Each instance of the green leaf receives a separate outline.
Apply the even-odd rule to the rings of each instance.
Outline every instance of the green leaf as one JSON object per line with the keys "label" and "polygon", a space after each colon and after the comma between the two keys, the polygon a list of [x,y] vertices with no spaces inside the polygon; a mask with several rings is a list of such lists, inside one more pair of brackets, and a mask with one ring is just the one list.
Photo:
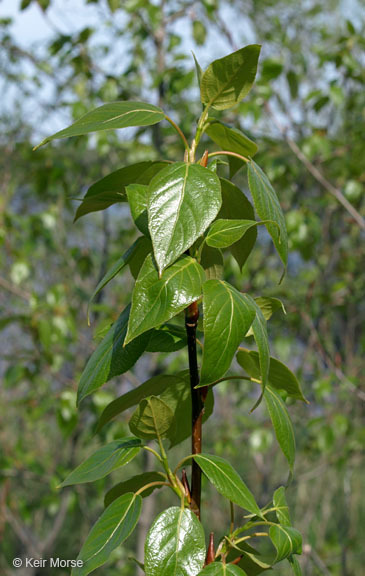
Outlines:
{"label": "green leaf", "polygon": [[279,523],[284,526],[291,526],[291,522],[289,510],[286,498],[285,488],[281,485],[274,493],[273,500],[273,504],[275,508],[275,512]]}
{"label": "green leaf", "polygon": [[229,564],[224,564],[220,562],[213,562],[207,566],[200,572],[198,576],[247,576],[246,572],[245,572],[239,567],[235,565]]}
{"label": "green leaf", "polygon": [[112,551],[122,543],[133,531],[140,515],[141,509],[142,498],[131,493],[122,496],[115,500],[103,513],[91,530],[78,556],[78,560],[82,560],[83,566],[72,569],[72,576],[85,576],[103,564],[107,561]]}
{"label": "green leaf", "polygon": [[[175,426],[171,428],[167,436],[170,441],[170,448],[179,444],[191,435],[191,422],[192,406],[189,373],[187,373],[186,377],[177,382],[173,385],[168,386],[162,393],[160,397],[173,411],[175,420]],[[214,398],[213,391],[209,390],[205,401],[203,419],[204,424],[213,412],[214,404]]]}
{"label": "green leaf", "polygon": [[278,525],[270,526],[269,532],[269,536],[275,547],[277,552],[275,563],[277,563],[293,554],[301,554],[302,548],[302,536],[297,530],[291,527]]}
{"label": "green leaf", "polygon": [[201,296],[201,286],[204,280],[204,271],[194,258],[183,256],[159,276],[153,260],[152,255],[148,255],[139,273],[132,296],[132,304],[127,334],[125,342],[128,343],[141,334],[166,322],[176,315]]}
{"label": "green leaf", "polygon": [[292,556],[288,558],[288,560],[291,566],[294,576],[302,576],[302,571],[300,565],[296,556]]}
{"label": "green leaf", "polygon": [[149,227],[156,261],[161,272],[194,244],[194,243],[204,232],[217,215],[221,205],[221,195],[219,178],[209,170],[197,164],[188,164],[181,161],[167,167],[154,177],[150,184],[148,209]]}
{"label": "green leaf", "polygon": [[[255,298],[255,302],[259,307],[266,321],[268,321],[275,312],[280,309],[286,314],[285,308],[283,304],[280,300],[276,298],[266,297],[259,297]],[[253,335],[252,326],[246,335],[248,337]]]}
{"label": "green leaf", "polygon": [[201,469],[220,494],[234,503],[253,514],[260,516],[262,515],[253,495],[241,478],[228,461],[220,457],[202,453],[193,456]]}
{"label": "green leaf", "polygon": [[266,227],[273,240],[274,244],[281,259],[285,267],[287,266],[288,248],[287,234],[285,220],[278,198],[270,182],[265,174],[252,159],[248,164],[248,180],[249,186],[253,199],[256,210],[262,220],[269,220],[274,222],[278,225],[271,223],[267,223]]}
{"label": "green leaf", "polygon": [[291,420],[285,404],[279,394],[269,386],[267,386],[264,393],[264,397],[267,408],[274,428],[275,434],[281,449],[289,464],[292,473],[295,460],[295,448],[296,450],[294,432]]}
{"label": "green leaf", "polygon": [[255,576],[263,572],[271,569],[271,564],[263,560],[260,555],[246,552],[243,552],[243,556],[239,564],[250,576]]}
{"label": "green leaf", "polygon": [[146,350],[148,352],[163,352],[165,353],[177,351],[187,345],[186,331],[182,326],[178,326],[170,323],[166,323],[159,328],[153,330],[151,336],[149,343]]}
{"label": "green leaf", "polygon": [[104,477],[116,469],[130,462],[140,451],[141,443],[139,439],[128,437],[113,441],[99,449],[82,463],[72,472],[68,475],[66,479],[62,482],[61,487],[88,482],[92,482]]}
{"label": "green leaf", "polygon": [[172,507],[164,511],[155,519],[148,533],[145,545],[145,568],[146,576],[195,576],[203,567],[206,553],[204,531],[202,525],[191,510]]}
{"label": "green leaf", "polygon": [[224,270],[223,269],[223,254],[219,249],[215,249],[208,246],[204,243],[201,254],[200,263],[204,270],[207,279],[222,279]]}
{"label": "green leaf", "polygon": [[[165,476],[159,472],[145,472],[117,484],[106,493],[104,500],[105,507],[109,506],[114,501],[119,497],[124,494],[132,492],[135,493],[144,486],[151,483],[165,480]],[[142,498],[149,496],[154,490],[162,486],[155,485],[145,490],[141,494]]]}
{"label": "green leaf", "polygon": [[[278,360],[270,356],[269,382],[272,387],[279,390],[285,390],[290,397],[307,402],[302,392],[300,384],[294,374],[282,363]],[[258,353],[254,351],[250,351],[244,348],[241,348],[237,354],[237,360],[240,365],[247,373],[251,377],[257,380],[260,379],[260,366]]]}
{"label": "green leaf", "polygon": [[[221,219],[238,219],[254,221],[255,217],[253,207],[241,190],[229,181],[224,179],[220,179],[221,183],[222,201],[222,206],[218,216]],[[254,226],[243,237],[230,247],[231,252],[241,269],[245,263],[256,242],[257,234],[257,230]]]}
{"label": "green leaf", "polygon": [[242,100],[248,94],[252,87],[255,79],[261,46],[255,45],[249,45],[223,58],[216,60],[210,64],[204,73],[201,80],[201,102],[207,106],[211,106],[216,109],[221,110],[230,108]]}
{"label": "green leaf", "polygon": [[201,82],[201,78],[203,74],[203,71],[193,51],[192,53],[196,69],[197,78],[199,86],[200,86]]}
{"label": "green leaf", "polygon": [[83,372],[79,383],[77,403],[79,404],[84,398],[102,386],[113,377],[124,373],[132,367],[144,351],[148,343],[150,334],[146,333],[126,346],[123,346],[126,334],[130,310],[130,306],[127,306],[117,320],[109,330],[90,358]]}
{"label": "green leaf", "polygon": [[248,220],[220,219],[216,219],[210,227],[206,236],[206,242],[208,246],[218,248],[224,248],[230,246],[240,240],[252,227],[265,223]]}
{"label": "green leaf", "polygon": [[148,186],[140,184],[130,184],[126,189],[128,200],[131,210],[132,217],[137,227],[145,236],[150,237],[148,226],[147,201],[148,201]]}
{"label": "green leaf", "polygon": [[93,300],[100,291],[121,271],[122,271],[139,248],[141,241],[143,242],[143,238],[139,237],[134,243],[113,265],[107,272],[97,285],[93,293],[88,302],[87,311],[88,321],[89,319],[89,307]]}
{"label": "green leaf", "polygon": [[150,180],[163,168],[168,164],[165,162],[160,162],[144,161],[120,169],[108,175],[96,182],[89,188],[76,212],[75,221],[88,213],[103,210],[116,203],[127,201],[127,196],[126,187],[131,184],[137,183],[142,184],[149,184]]}
{"label": "green leaf", "polygon": [[141,268],[146,258],[152,251],[152,244],[150,239],[144,236],[139,239],[139,242],[134,252],[130,257],[128,262],[131,273],[135,280],[138,276]]}
{"label": "green leaf", "polygon": [[[258,152],[258,146],[244,134],[238,130],[230,127],[214,118],[208,118],[208,127],[204,130],[210,138],[223,150],[237,153],[243,156],[253,157]],[[237,159],[240,163],[244,163],[238,159]]]}
{"label": "green leaf", "polygon": [[230,366],[233,357],[238,347],[254,320],[256,311],[251,299],[226,282],[212,279],[205,282],[203,286],[203,311],[204,333],[204,346],[200,381],[200,385],[207,385],[217,380],[224,375]]}
{"label": "green leaf", "polygon": [[46,138],[38,145],[34,148],[35,150],[53,140],[83,135],[93,132],[111,129],[117,129],[135,126],[147,126],[155,124],[164,119],[164,112],[158,107],[142,102],[137,102],[129,101],[127,102],[119,102],[107,103],[92,111],[85,114],[70,126]]}
{"label": "green leaf", "polygon": [[165,437],[174,423],[174,415],[170,407],[162,400],[155,396],[151,396],[142,400],[133,414],[130,420],[129,425],[130,430],[136,437],[147,439],[152,439]]}
{"label": "green leaf", "polygon": [[251,299],[256,311],[256,315],[251,327],[252,329],[256,344],[258,349],[260,372],[260,377],[262,388],[262,394],[252,409],[251,412],[260,404],[267,384],[270,365],[270,353],[267,330],[266,320],[260,308],[253,299]]}
{"label": "green leaf", "polygon": [[96,431],[98,432],[116,416],[122,413],[126,410],[138,404],[145,398],[152,395],[156,396],[160,394],[169,387],[173,387],[182,382],[185,383],[183,377],[175,375],[160,374],[151,378],[136,388],[135,388],[118,398],[112,401],[104,410],[100,417]]}

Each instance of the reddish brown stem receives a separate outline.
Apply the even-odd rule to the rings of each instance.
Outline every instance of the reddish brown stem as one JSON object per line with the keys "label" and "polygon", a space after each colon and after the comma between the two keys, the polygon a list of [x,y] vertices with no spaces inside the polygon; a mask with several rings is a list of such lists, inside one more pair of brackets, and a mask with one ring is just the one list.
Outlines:
{"label": "reddish brown stem", "polygon": [[206,558],[205,562],[205,566],[206,566],[214,562],[215,558],[214,538],[214,534],[212,531],[210,534],[209,541]]}
{"label": "reddish brown stem", "polygon": [[[206,388],[196,389],[196,387],[199,383],[199,374],[197,360],[196,337],[196,333],[199,315],[199,311],[197,302],[193,302],[185,311],[185,321],[187,336],[189,364],[192,406],[192,454],[197,454],[201,453],[202,443],[202,421],[204,410],[204,400],[207,392]],[[201,490],[201,471],[197,463],[193,460],[192,465],[191,488],[191,501],[190,505],[191,509],[197,516],[200,520]]]}

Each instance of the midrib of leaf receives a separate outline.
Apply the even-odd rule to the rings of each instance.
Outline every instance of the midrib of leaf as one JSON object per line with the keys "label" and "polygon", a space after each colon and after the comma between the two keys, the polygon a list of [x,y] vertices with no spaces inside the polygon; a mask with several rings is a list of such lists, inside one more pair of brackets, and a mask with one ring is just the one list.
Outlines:
{"label": "midrib of leaf", "polygon": [[161,112],[160,111],[144,109],[133,109],[135,110],[131,110],[118,115],[112,118],[105,120],[100,123],[105,124],[108,122],[111,122],[119,118],[121,118],[129,114],[132,114],[138,112],[147,112],[155,114],[156,113],[161,114]]}
{"label": "midrib of leaf", "polygon": [[184,510],[184,508],[180,508],[180,513],[177,526],[177,534],[175,552],[175,562],[174,575],[176,576],[177,572],[178,554],[179,539],[181,526],[182,518]]}
{"label": "midrib of leaf", "polygon": [[130,503],[123,516],[120,520],[117,525],[108,538],[104,543],[99,549],[99,550],[95,552],[92,556],[87,559],[86,562],[88,562],[102,551],[107,545],[113,537],[116,532],[124,520],[130,509],[135,500],[135,496],[134,494],[133,498]]}
{"label": "midrib of leaf", "polygon": [[227,81],[223,88],[216,94],[216,96],[209,101],[207,106],[210,107],[221,95],[227,87],[228,85],[229,87],[229,83],[234,81],[238,75],[239,73],[240,68],[239,67],[237,71],[236,71],[231,79]]}

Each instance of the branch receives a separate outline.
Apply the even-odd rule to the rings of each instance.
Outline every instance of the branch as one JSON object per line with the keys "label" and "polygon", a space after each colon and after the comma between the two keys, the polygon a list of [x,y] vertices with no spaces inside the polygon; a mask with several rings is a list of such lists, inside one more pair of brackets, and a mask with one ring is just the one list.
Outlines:
{"label": "branch", "polygon": [[361,229],[365,230],[365,220],[361,215],[346,198],[341,191],[328,181],[322,173],[306,156],[299,147],[294,140],[292,140],[288,134],[287,128],[280,123],[275,116],[268,102],[265,102],[265,109],[284,138],[292,151],[298,159],[305,167],[312,176],[333,196],[338,200],[358,224]]}

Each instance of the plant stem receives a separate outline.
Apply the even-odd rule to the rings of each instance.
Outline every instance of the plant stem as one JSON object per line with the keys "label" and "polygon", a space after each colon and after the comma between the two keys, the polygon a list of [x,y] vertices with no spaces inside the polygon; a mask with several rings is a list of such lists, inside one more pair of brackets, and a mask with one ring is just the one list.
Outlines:
{"label": "plant stem", "polygon": [[[207,391],[207,388],[195,389],[199,382],[199,376],[197,359],[196,338],[196,333],[199,314],[198,303],[194,302],[185,310],[185,323],[187,335],[189,364],[192,407],[192,455],[201,453],[202,443],[202,421],[204,410],[204,402]],[[190,508],[200,520],[201,488],[201,469],[193,458],[192,464],[191,487],[191,501]]]}
{"label": "plant stem", "polygon": [[169,116],[165,115],[165,119],[170,123],[180,136],[184,144],[185,149],[189,151],[189,144],[185,136],[180,128]]}

